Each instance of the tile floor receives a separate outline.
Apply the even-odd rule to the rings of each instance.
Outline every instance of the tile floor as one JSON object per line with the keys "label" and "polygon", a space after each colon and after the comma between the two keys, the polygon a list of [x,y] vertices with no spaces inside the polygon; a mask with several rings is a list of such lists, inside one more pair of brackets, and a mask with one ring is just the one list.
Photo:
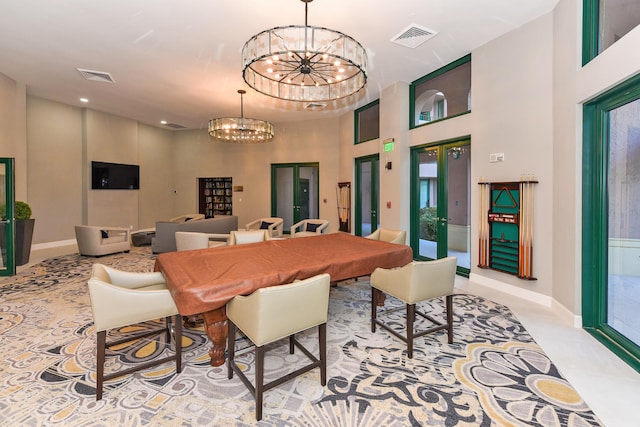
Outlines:
{"label": "tile floor", "polygon": [[[457,277],[456,287],[508,306],[572,385],[589,405],[606,427],[625,427],[640,426],[640,412],[635,407],[640,401],[640,374],[623,362],[583,330],[569,324],[547,307],[480,285],[462,277]],[[49,257],[77,252],[75,245],[33,251],[28,265],[18,267],[18,271]]]}

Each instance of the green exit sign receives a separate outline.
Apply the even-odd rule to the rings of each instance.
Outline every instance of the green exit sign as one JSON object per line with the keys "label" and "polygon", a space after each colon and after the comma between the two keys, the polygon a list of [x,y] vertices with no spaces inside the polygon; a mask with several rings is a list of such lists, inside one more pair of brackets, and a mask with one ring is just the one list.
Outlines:
{"label": "green exit sign", "polygon": [[389,140],[391,141],[385,141],[383,144],[384,153],[385,152],[392,152],[394,148],[394,140]]}

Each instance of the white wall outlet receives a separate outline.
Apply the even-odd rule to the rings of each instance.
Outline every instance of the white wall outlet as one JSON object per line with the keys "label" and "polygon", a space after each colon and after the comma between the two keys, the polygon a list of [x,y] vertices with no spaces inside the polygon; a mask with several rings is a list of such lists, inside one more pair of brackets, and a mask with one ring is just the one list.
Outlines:
{"label": "white wall outlet", "polygon": [[504,153],[491,153],[490,156],[490,162],[500,162],[504,161]]}

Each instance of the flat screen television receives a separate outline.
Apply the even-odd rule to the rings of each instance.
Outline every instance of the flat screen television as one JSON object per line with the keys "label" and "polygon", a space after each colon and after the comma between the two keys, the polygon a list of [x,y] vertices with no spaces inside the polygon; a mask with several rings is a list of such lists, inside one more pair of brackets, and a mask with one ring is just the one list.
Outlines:
{"label": "flat screen television", "polygon": [[138,190],[140,181],[139,176],[139,165],[134,165],[91,161],[92,183],[92,189],[117,189]]}

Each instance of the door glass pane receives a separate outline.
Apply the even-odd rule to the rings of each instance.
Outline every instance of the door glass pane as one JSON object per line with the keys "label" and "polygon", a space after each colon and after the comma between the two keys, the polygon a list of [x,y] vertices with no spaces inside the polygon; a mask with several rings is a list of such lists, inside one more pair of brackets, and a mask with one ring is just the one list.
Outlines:
{"label": "door glass pane", "polygon": [[419,212],[419,256],[426,257],[432,259],[437,259],[437,228],[438,224],[437,211],[437,172],[437,149],[433,149],[419,154],[419,175],[420,189]]}
{"label": "door glass pane", "polygon": [[[0,250],[1,254],[0,259],[0,269],[5,271],[7,264],[7,237],[6,233],[9,228],[8,223],[4,218],[0,218]],[[6,191],[6,168],[5,164],[0,163],[0,201],[6,208],[6,200],[7,196]]]}
{"label": "door glass pane", "polygon": [[283,230],[289,230],[294,223],[293,210],[293,192],[294,188],[293,183],[293,167],[278,167],[276,170],[276,198],[276,217],[283,218]]}
{"label": "door glass pane", "polygon": [[607,324],[640,346],[640,318],[637,314],[640,310],[640,223],[638,219],[640,215],[640,99],[613,110],[609,114],[609,151],[608,190],[609,196],[608,219],[608,247]]}
{"label": "door glass pane", "polygon": [[456,256],[458,266],[470,269],[470,150],[470,146],[448,148],[447,153],[447,198],[448,202],[447,217],[447,256]]}
{"label": "door glass pane", "polygon": [[310,218],[318,218],[319,212],[317,204],[318,200],[318,168],[314,166],[303,166],[299,168],[298,189],[298,206],[300,206],[298,220]]}
{"label": "door glass pane", "polygon": [[358,196],[361,210],[361,235],[364,236],[369,235],[372,231],[371,217],[372,217],[371,201],[372,189],[372,163],[368,161],[360,163],[360,175],[359,179],[360,187]]}

